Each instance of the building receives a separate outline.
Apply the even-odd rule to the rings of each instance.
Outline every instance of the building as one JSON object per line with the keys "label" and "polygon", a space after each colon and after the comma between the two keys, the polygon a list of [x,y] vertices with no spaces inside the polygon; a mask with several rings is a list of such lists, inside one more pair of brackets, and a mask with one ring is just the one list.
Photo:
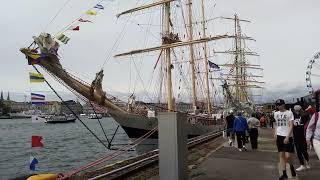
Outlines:
{"label": "building", "polygon": [[82,114],[83,112],[83,108],[81,104],[80,103],[73,100],[67,100],[69,101],[64,101],[61,105],[61,113],[64,114],[73,114],[70,110],[70,109],[76,114]]}
{"label": "building", "polygon": [[61,102],[55,101],[47,101],[46,104],[36,104],[30,105],[30,108],[28,109],[38,110],[45,114],[61,114]]}
{"label": "building", "polygon": [[31,103],[29,102],[19,102],[11,101],[10,103],[11,111],[12,113],[23,112],[21,111],[26,111],[30,110],[31,106]]}
{"label": "building", "polygon": [[90,104],[89,102],[83,105],[83,113],[87,115],[91,114],[95,114],[95,112],[98,114],[107,115],[107,109],[104,107],[98,105],[94,103],[92,103]]}

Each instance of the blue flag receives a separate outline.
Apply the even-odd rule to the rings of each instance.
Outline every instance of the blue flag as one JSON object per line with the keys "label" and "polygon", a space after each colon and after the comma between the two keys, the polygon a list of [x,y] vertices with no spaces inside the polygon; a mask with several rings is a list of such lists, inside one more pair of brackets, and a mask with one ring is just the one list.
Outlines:
{"label": "blue flag", "polygon": [[30,165],[29,166],[30,170],[35,171],[35,167],[37,163],[38,165],[38,161],[35,157],[31,156],[30,157]]}
{"label": "blue flag", "polygon": [[98,4],[97,3],[94,7],[94,8],[99,9],[104,9],[104,7],[102,5]]}
{"label": "blue flag", "polygon": [[216,64],[210,61],[208,61],[210,68],[216,69],[220,69],[220,67]]}

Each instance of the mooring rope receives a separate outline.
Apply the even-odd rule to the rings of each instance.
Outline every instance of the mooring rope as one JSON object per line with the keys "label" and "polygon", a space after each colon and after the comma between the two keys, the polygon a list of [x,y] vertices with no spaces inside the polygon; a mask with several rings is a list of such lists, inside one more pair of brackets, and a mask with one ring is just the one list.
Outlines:
{"label": "mooring rope", "polygon": [[154,128],[142,136],[140,137],[130,144],[127,145],[115,152],[107,155],[95,161],[83,166],[64,175],[63,177],[57,179],[59,180],[63,180],[68,178],[76,174],[89,168],[100,164],[106,161],[114,158],[124,153],[140,144],[143,141],[148,138],[155,132],[158,130],[158,126],[155,126]]}

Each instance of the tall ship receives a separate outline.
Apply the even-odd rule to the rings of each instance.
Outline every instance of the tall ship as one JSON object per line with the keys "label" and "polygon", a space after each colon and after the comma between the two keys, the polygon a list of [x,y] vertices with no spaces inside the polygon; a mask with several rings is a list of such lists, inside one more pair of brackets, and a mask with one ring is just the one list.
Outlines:
{"label": "tall ship", "polygon": [[232,49],[225,51],[220,51],[218,50],[214,52],[218,56],[228,63],[221,63],[220,66],[224,68],[218,74],[215,79],[219,79],[222,83],[225,98],[224,99],[224,107],[227,109],[236,109],[247,113],[251,113],[257,110],[256,103],[261,102],[261,98],[263,93],[263,86],[265,82],[261,81],[263,77],[263,69],[259,63],[259,54],[251,50],[247,42],[255,42],[256,40],[252,38],[246,38],[246,37],[242,30],[241,23],[252,23],[248,20],[240,19],[236,13],[233,17],[219,17],[223,20],[228,21],[234,24],[233,30],[235,38],[232,43]]}
{"label": "tall ship", "polygon": [[[187,0],[185,4],[179,1],[169,0],[161,0],[126,10],[116,15],[119,19],[126,15],[151,10],[159,10],[160,16],[160,29],[157,44],[151,47],[136,49],[114,55],[115,60],[130,57],[131,62],[135,58],[150,54],[154,56],[155,65],[149,68],[154,72],[152,76],[158,76],[149,84],[154,90],[155,97],[144,96],[149,98],[149,102],[137,101],[135,92],[128,92],[129,96],[127,102],[119,99],[103,90],[102,85],[104,74],[103,69],[97,73],[92,83],[88,83],[67,71],[62,65],[62,61],[57,54],[58,39],[47,33],[43,33],[39,36],[34,38],[34,42],[27,48],[19,49],[26,56],[28,63],[34,66],[35,57],[42,58],[36,64],[40,66],[51,76],[83,100],[91,102],[107,108],[109,114],[123,129],[132,141],[148,133],[158,125],[157,113],[166,111],[170,112],[177,111],[187,113],[187,130],[188,138],[194,137],[222,129],[223,125],[220,114],[227,108],[234,108],[252,111],[254,107],[254,103],[251,98],[252,94],[248,94],[250,86],[256,86],[248,83],[256,83],[249,79],[253,76],[246,70],[257,66],[248,64],[246,55],[257,55],[246,51],[243,41],[254,39],[241,34],[239,20],[237,16],[228,19],[233,19],[235,23],[235,33],[216,35],[206,35],[211,30],[206,26],[210,21],[205,18],[205,0],[197,1]],[[223,41],[235,41],[235,50],[215,53],[226,53],[231,55],[232,63],[217,64],[210,53],[213,48],[212,42]],[[158,140],[158,132],[156,131],[135,148],[139,152],[143,152],[157,148]],[[220,96],[224,99],[219,103],[214,102],[215,96]],[[195,2],[197,5],[199,12],[194,10]],[[197,19],[193,16],[194,11],[198,15]],[[200,33],[195,33],[193,29],[198,29]],[[230,71],[224,75],[223,71]]]}

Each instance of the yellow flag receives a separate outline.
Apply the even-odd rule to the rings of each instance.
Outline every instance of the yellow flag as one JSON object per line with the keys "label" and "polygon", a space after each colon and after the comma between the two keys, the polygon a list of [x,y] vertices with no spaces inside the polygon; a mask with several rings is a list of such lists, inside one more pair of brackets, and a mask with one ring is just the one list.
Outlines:
{"label": "yellow flag", "polygon": [[86,12],[88,13],[86,14],[91,15],[96,15],[98,13],[95,11],[90,10]]}
{"label": "yellow flag", "polygon": [[40,54],[32,53],[31,52],[29,53],[30,52],[27,53],[25,54],[33,59],[37,59],[41,57],[41,55]]}
{"label": "yellow flag", "polygon": [[37,73],[29,72],[30,80],[30,82],[33,82],[31,83],[36,82],[36,83],[39,82],[44,82],[45,80],[43,75],[39,73]]}

